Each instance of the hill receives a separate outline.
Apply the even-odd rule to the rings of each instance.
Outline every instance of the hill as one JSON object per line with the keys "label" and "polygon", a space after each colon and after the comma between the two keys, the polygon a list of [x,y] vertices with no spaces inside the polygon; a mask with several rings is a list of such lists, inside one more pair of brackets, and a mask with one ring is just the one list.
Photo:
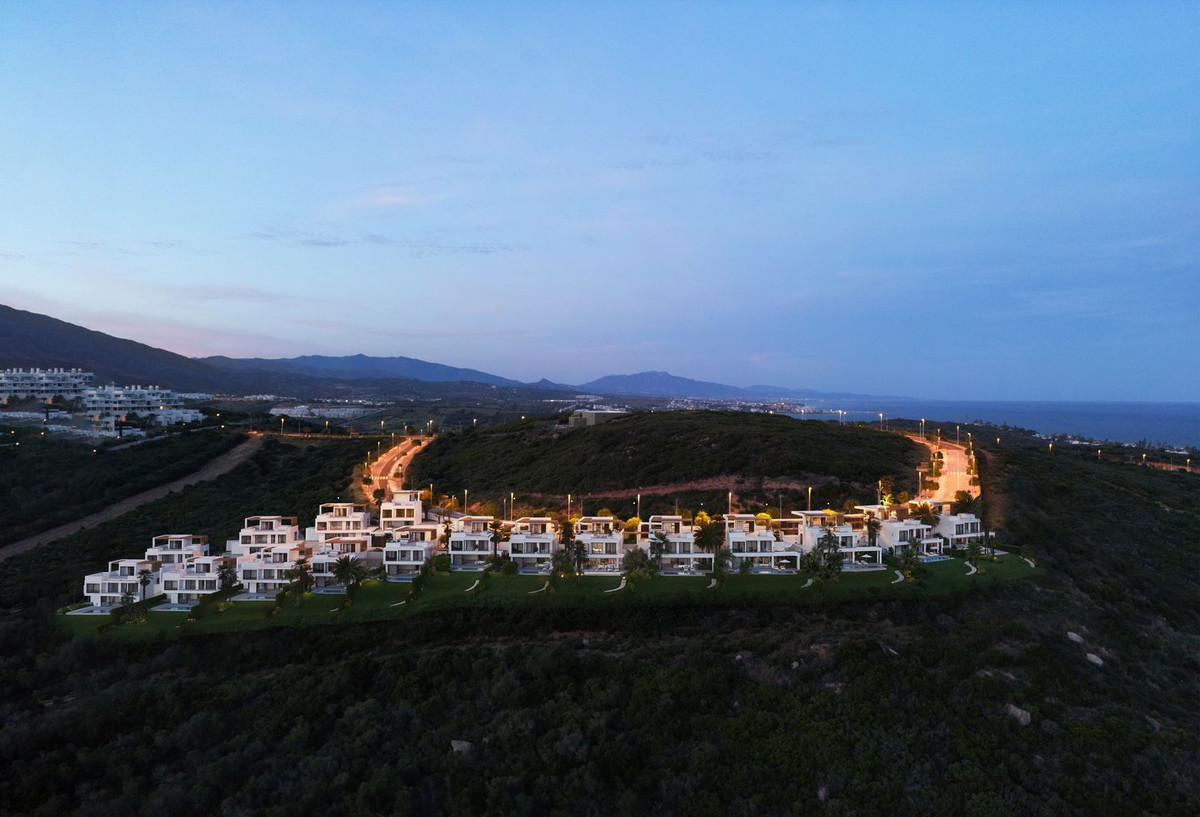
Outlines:
{"label": "hill", "polygon": [[228,374],[205,364],[181,355],[131,340],[116,337],[47,316],[0,305],[0,367],[78,367],[95,372],[97,384],[112,382],[123,384],[161,385],[183,390],[207,391],[227,389],[232,385],[248,385],[245,378],[230,378]]}
{"label": "hill", "polygon": [[413,460],[412,473],[417,482],[482,492],[526,491],[557,494],[595,492],[692,481],[729,475],[753,478],[803,478],[815,474],[873,488],[877,480],[886,477],[906,478],[920,461],[921,449],[907,439],[860,428],[815,421],[800,421],[785,416],[736,412],[690,411],[640,413],[622,417],[588,429],[564,430],[542,418],[440,437]]}
{"label": "hill", "polygon": [[407,357],[375,357],[360,354],[340,357],[312,355],[281,359],[213,357],[197,358],[208,365],[239,372],[264,372],[275,373],[286,372],[311,377],[351,380],[374,379],[401,379],[428,382],[446,382],[469,381],[491,385],[524,387],[522,382],[472,369],[454,367]]}
{"label": "hill", "polygon": [[[1196,815],[1200,809],[1196,746],[1200,584],[1195,565],[1196,477],[1042,451],[1005,436],[1004,447],[987,451],[981,469],[993,513],[1003,500],[1008,540],[1033,547],[1046,579],[992,584],[950,596],[752,608],[637,607],[602,609],[539,604],[555,596],[523,594],[508,607],[483,604],[461,591],[458,606],[386,621],[351,623],[330,610],[326,626],[287,627],[175,638],[65,638],[51,616],[54,606],[78,595],[80,574],[166,530],[197,530],[221,541],[249,512],[306,512],[345,487],[360,454],[356,444],[286,446],[272,440],[237,472],[58,544],[12,558],[0,576],[0,674],[9,681],[0,711],[0,800],[13,815],[286,813],[507,814],[711,814]],[[1026,726],[1005,711],[1009,703],[1028,714]],[[367,768],[363,775],[329,773],[340,768]]]}

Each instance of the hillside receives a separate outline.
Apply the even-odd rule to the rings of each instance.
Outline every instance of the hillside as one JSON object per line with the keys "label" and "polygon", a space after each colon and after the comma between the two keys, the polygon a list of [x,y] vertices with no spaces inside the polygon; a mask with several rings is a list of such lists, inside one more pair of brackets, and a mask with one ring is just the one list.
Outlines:
{"label": "hillside", "polygon": [[559,430],[546,417],[440,437],[414,459],[411,469],[417,483],[432,482],[449,490],[465,488],[482,493],[516,491],[559,494],[608,491],[693,481],[732,474],[748,478],[804,478],[813,475],[871,487],[882,477],[896,476],[900,486],[920,461],[920,447],[899,436],[817,421],[800,421],[785,416],[734,412],[697,411],[638,413],[585,429]]}
{"label": "hillside", "polygon": [[450,366],[407,357],[375,357],[360,354],[338,357],[315,355],[276,359],[252,358],[233,358],[222,356],[199,358],[204,364],[239,372],[252,372],[289,373],[312,377],[350,380],[373,379],[400,379],[430,382],[445,382],[468,381],[484,384],[515,387],[524,387],[524,383],[477,370]]}
{"label": "hillside", "polygon": [[96,372],[96,383],[160,385],[183,390],[219,390],[243,383],[247,378],[230,378],[226,373],[187,357],[131,340],[116,337],[47,316],[0,305],[0,367],[77,367]]}
{"label": "hillside", "polygon": [[[12,559],[0,579],[0,674],[11,680],[0,706],[0,801],[12,815],[167,813],[486,814],[674,814],[1121,815],[1195,815],[1200,809],[1196,746],[1200,579],[1194,565],[1197,477],[1026,449],[1008,437],[984,459],[985,491],[1007,505],[1006,536],[1033,547],[1048,576],[1040,581],[998,583],[951,596],[741,609],[654,608],[600,609],[539,606],[549,596],[524,594],[509,607],[482,606],[460,592],[460,606],[383,622],[329,624],[178,638],[174,641],[65,638],[49,614],[78,591],[79,574],[165,530],[198,530],[224,538],[250,510],[305,513],[344,485],[358,456],[355,444],[291,447],[270,441],[242,470],[55,546]],[[1025,727],[1005,712],[1009,703],[1029,713]],[[451,751],[451,740],[472,744],[462,755]]]}

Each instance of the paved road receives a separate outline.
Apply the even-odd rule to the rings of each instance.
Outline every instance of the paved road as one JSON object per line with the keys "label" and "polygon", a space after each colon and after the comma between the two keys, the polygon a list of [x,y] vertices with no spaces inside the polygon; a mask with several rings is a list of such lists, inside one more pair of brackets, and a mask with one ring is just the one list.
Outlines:
{"label": "paved road", "polygon": [[373,483],[367,487],[366,494],[371,499],[375,490],[381,488],[386,491],[386,499],[390,499],[396,490],[400,490],[400,480],[391,479],[393,474],[399,472],[403,477],[410,461],[432,438],[421,438],[423,444],[417,445],[417,439],[405,439],[394,447],[386,451],[371,465],[369,472]]}
{"label": "paved road", "polygon": [[[937,491],[933,492],[922,491],[919,498],[938,500],[953,501],[958,491],[966,491],[977,498],[980,494],[980,487],[970,485],[970,477],[967,473],[968,460],[965,446],[949,443],[942,441],[941,450],[944,456],[942,471]],[[922,441],[918,435],[910,435],[915,442],[923,442],[929,449],[931,453],[937,449],[935,443],[928,440]]]}
{"label": "paved road", "polygon": [[86,528],[90,528],[111,520],[139,507],[195,483],[212,480],[232,470],[258,450],[262,442],[262,436],[254,435],[233,449],[212,460],[198,471],[167,484],[156,487],[122,500],[103,510],[83,518],[0,548],[0,562],[12,556],[66,537]]}

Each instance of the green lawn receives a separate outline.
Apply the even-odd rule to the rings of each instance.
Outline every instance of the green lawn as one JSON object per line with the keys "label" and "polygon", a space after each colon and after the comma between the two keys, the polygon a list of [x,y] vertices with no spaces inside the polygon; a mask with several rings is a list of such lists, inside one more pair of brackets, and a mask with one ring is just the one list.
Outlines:
{"label": "green lawn", "polygon": [[[729,607],[814,604],[895,597],[903,599],[954,593],[976,586],[1043,575],[1045,570],[1032,568],[1011,554],[994,563],[984,562],[978,575],[968,576],[965,561],[958,559],[925,565],[927,572],[922,581],[893,584],[894,571],[846,572],[835,583],[817,582],[806,588],[807,576],[729,575],[720,587],[709,589],[710,577],[667,577],[630,581],[623,590],[607,593],[618,586],[621,578],[589,576],[560,580],[549,591],[534,593],[546,584],[545,576],[508,576],[461,573],[431,576],[417,599],[410,600],[410,583],[367,582],[348,606],[346,596],[306,594],[298,606],[290,598],[273,614],[274,602],[236,602],[220,613],[212,607],[196,621],[188,622],[186,613],[150,613],[145,624],[119,626],[103,635],[118,639],[175,638],[182,634],[226,632],[277,626],[316,626],[345,622],[399,618],[430,611],[468,607],[629,607],[671,605]],[[73,635],[95,635],[107,617],[59,615],[60,627]],[[481,578],[481,588],[469,590]]]}

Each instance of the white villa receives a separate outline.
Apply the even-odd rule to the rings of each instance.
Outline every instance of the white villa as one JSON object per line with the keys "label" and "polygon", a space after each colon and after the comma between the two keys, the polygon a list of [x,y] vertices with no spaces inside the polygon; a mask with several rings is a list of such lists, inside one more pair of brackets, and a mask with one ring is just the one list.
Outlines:
{"label": "white villa", "polygon": [[800,554],[798,545],[786,542],[776,537],[769,520],[762,519],[753,514],[726,514],[725,519],[725,543],[735,567],[748,560],[754,568],[777,569],[787,566],[795,568]]}
{"label": "white villa", "polygon": [[237,557],[237,575],[246,592],[252,595],[273,595],[287,587],[291,580],[286,576],[300,558],[310,559],[313,554],[312,543],[300,541],[266,546],[260,551]]}
{"label": "white villa", "polygon": [[836,539],[846,565],[851,567],[862,566],[880,566],[883,562],[883,548],[878,540],[872,545],[862,530],[856,530],[853,525],[844,521],[839,523],[837,513],[829,510],[813,511],[794,511],[792,513],[800,519],[801,547],[804,553],[810,552],[826,534],[832,534]]}
{"label": "white villa", "polygon": [[438,546],[439,526],[435,523],[420,523],[391,530],[383,549],[383,564],[389,580],[397,580],[415,575]]}
{"label": "white villa", "polygon": [[189,534],[165,534],[153,537],[151,547],[146,550],[145,558],[163,565],[171,565],[182,564],[198,557],[209,555],[208,537]]}
{"label": "white villa", "polygon": [[423,505],[420,491],[403,490],[393,492],[392,498],[381,503],[380,508],[380,527],[385,530],[390,530],[413,525],[419,523],[423,520]]}
{"label": "white villa", "polygon": [[652,515],[647,522],[641,523],[638,533],[638,545],[650,552],[651,541],[661,536],[665,538],[661,560],[662,570],[668,572],[711,572],[713,565],[713,554],[698,551],[695,546],[693,532],[690,525],[685,524],[682,517],[677,515]]}
{"label": "white villa", "polygon": [[161,583],[158,570],[158,563],[150,560],[129,558],[110,561],[106,571],[86,575],[84,579],[84,594],[92,605],[102,608],[119,606],[125,593],[131,594],[135,598],[140,599],[144,596],[141,582],[143,571],[150,572],[150,580],[145,589],[145,599],[161,594]]}
{"label": "white villa", "polygon": [[486,565],[486,561],[493,551],[493,544],[491,526],[494,520],[494,516],[463,516],[453,520],[453,528],[449,538],[448,549],[451,561],[451,569],[483,569]]}
{"label": "white villa", "polygon": [[982,529],[980,519],[971,513],[941,515],[934,530],[935,534],[948,540],[952,547],[964,548],[971,543],[984,541],[984,533]]}
{"label": "white villa", "polygon": [[520,570],[542,572],[548,570],[558,543],[558,536],[554,522],[550,517],[522,517],[514,521],[512,533],[508,542],[504,543],[503,549],[507,551]]}
{"label": "white villa", "polygon": [[319,507],[314,526],[309,528],[305,539],[323,546],[330,546],[340,554],[358,553],[366,550],[371,546],[373,529],[370,512],[365,504],[348,502],[325,503]]}
{"label": "white villa", "polygon": [[226,555],[210,556],[206,555],[194,558],[184,563],[164,566],[161,571],[161,588],[170,605],[193,605],[199,602],[202,596],[217,592],[220,588],[220,572],[225,567],[233,567],[236,558]]}
{"label": "white villa", "polygon": [[624,535],[621,525],[611,516],[604,517],[580,517],[575,524],[575,539],[585,550],[586,558],[584,566],[584,573],[616,573],[621,571],[623,559],[626,549],[623,543]]}

